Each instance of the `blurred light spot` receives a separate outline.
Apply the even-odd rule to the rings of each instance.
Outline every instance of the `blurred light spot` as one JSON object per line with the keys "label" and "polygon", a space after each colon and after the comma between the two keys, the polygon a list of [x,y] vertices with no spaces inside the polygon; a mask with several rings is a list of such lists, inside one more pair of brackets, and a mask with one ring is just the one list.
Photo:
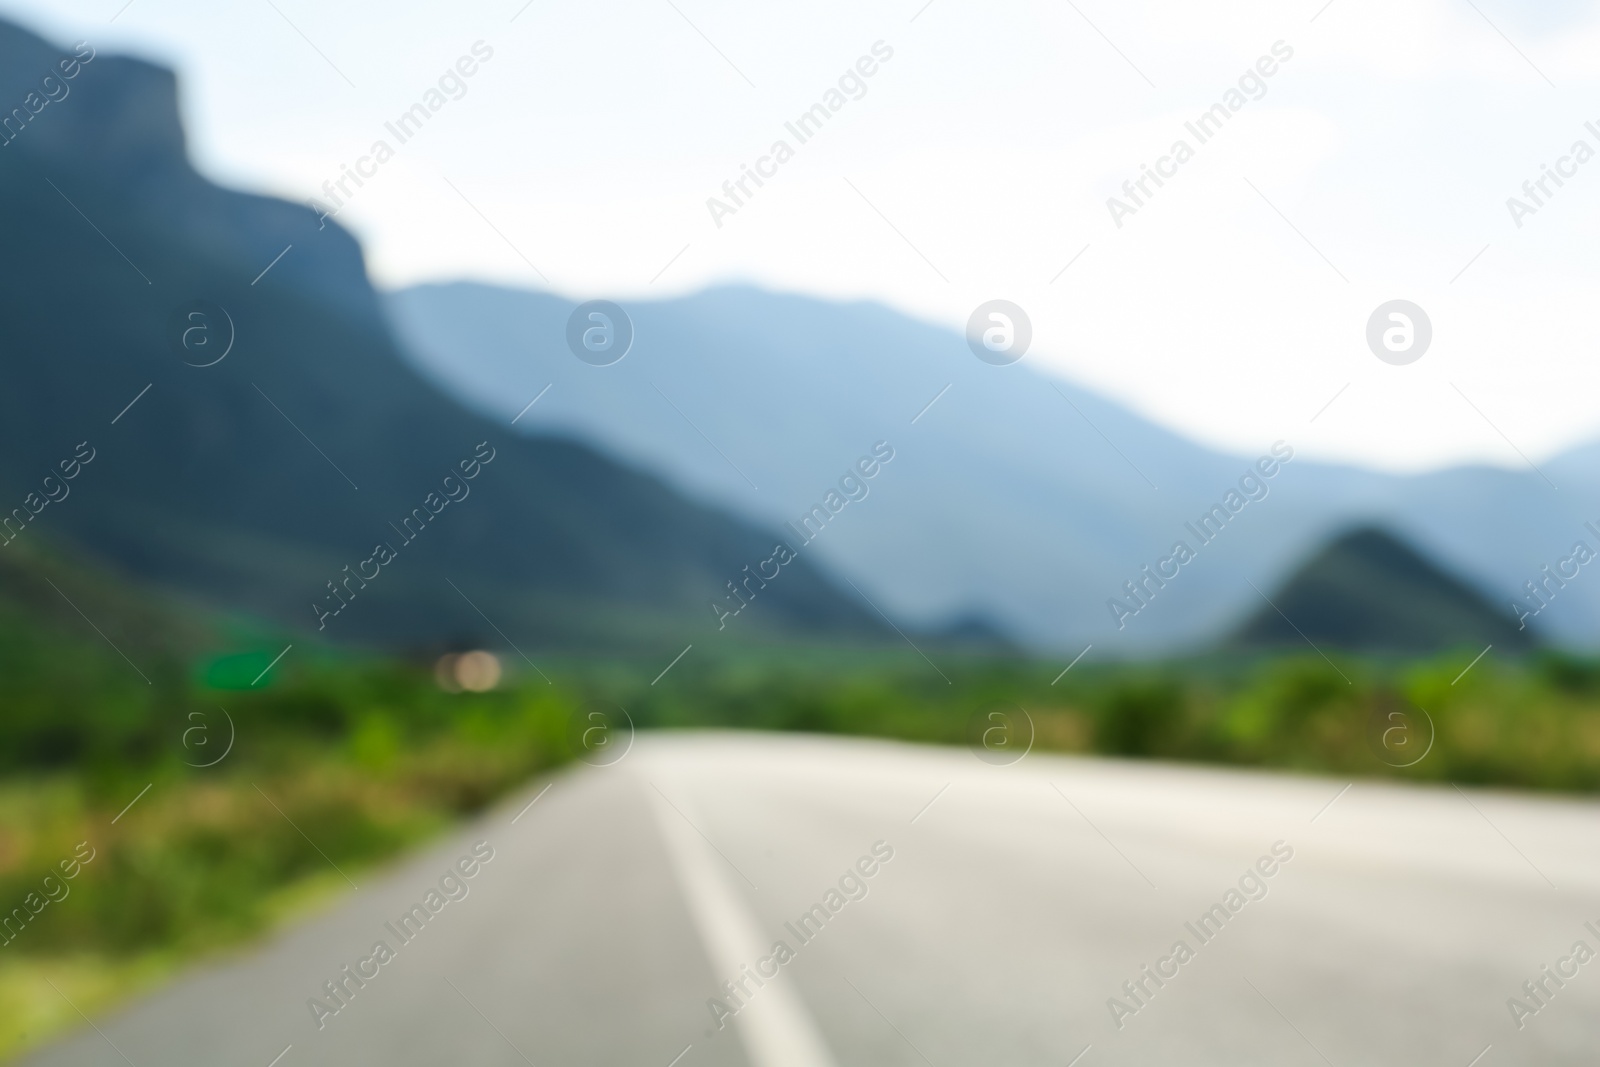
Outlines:
{"label": "blurred light spot", "polygon": [[485,650],[475,650],[464,653],[443,655],[436,663],[435,676],[440,688],[448,692],[485,692],[495,688],[502,676],[502,669],[496,656]]}

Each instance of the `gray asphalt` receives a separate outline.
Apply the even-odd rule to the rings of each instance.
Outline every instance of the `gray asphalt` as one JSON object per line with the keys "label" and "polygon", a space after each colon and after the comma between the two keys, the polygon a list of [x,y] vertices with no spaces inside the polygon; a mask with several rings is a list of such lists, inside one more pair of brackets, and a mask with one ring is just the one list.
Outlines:
{"label": "gray asphalt", "polygon": [[[1399,785],[1033,755],[1010,767],[987,766],[968,752],[869,741],[725,734],[646,736],[615,766],[567,771],[530,789],[426,853],[367,876],[327,913],[230,962],[210,967],[26,1060],[35,1067],[257,1067],[323,1065],[628,1065],[632,1067],[1066,1064],[1549,1065],[1591,1063],[1600,1043],[1600,962],[1571,958],[1575,941],[1599,952],[1600,856],[1600,804]],[[429,919],[408,944],[388,928],[481,841],[495,852]],[[323,990],[348,965],[373,974],[340,1005]],[[388,963],[359,964],[381,939],[395,951]],[[1220,932],[1189,929],[1218,904]],[[1546,993],[1534,1002],[1522,984],[1544,978]],[[1577,971],[1557,987],[1544,965]],[[1531,1009],[1515,1020],[1507,1002],[1516,995]],[[744,968],[777,971],[759,987]],[[318,1019],[308,1000],[340,1008]],[[811,927],[789,929],[816,904]],[[1159,987],[1143,966],[1167,971]]]}

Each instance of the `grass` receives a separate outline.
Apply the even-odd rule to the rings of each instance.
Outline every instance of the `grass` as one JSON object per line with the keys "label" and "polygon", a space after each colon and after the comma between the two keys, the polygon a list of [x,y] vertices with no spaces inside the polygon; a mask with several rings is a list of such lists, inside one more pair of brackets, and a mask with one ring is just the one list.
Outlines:
{"label": "grass", "polygon": [[[82,1021],[77,1008],[90,1014],[152,987],[186,964],[228,951],[328,903],[365,871],[439,833],[543,769],[565,762],[568,701],[543,687],[476,695],[441,693],[425,670],[404,665],[357,661],[307,665],[282,684],[251,693],[193,689],[184,703],[221,702],[238,728],[234,749],[211,769],[186,765],[216,758],[226,734],[210,753],[181,743],[188,713],[151,719],[166,745],[125,737],[134,757],[121,762],[100,758],[89,738],[67,739],[66,748],[87,756],[0,777],[0,909],[12,919],[0,952],[0,997],[8,1007],[0,1026],[0,1057],[10,1057]],[[222,734],[227,722],[213,703],[212,728]]]}

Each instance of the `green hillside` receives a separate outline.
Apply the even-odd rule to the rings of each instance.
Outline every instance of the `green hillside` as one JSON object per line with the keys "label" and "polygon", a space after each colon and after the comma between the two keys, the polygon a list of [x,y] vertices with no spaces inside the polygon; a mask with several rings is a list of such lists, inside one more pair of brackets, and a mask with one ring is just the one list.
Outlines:
{"label": "green hillside", "polygon": [[1304,648],[1307,639],[1319,646],[1358,651],[1429,655],[1454,648],[1480,649],[1491,643],[1503,654],[1528,650],[1534,643],[1532,632],[1518,628],[1515,618],[1491,605],[1484,596],[1385,530],[1370,527],[1356,529],[1339,536],[1290,575],[1238,629],[1230,643],[1245,648]]}

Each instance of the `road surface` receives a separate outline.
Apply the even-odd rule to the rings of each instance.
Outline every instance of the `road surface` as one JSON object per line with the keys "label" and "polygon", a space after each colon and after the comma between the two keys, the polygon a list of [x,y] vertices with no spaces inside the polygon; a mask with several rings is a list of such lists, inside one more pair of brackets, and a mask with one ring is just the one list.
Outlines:
{"label": "road surface", "polygon": [[537,784],[450,839],[361,884],[328,912],[236,961],[208,968],[28,1059],[34,1067],[613,1066],[639,1067],[1236,1064],[1443,1067],[1589,1064],[1600,1045],[1600,961],[1572,955],[1577,941],[1599,952],[1600,842],[1600,805],[1425,787],[1034,755],[1011,767],[988,766],[968,752],[872,741],[735,734],[644,735],[617,765],[571,770]]}

